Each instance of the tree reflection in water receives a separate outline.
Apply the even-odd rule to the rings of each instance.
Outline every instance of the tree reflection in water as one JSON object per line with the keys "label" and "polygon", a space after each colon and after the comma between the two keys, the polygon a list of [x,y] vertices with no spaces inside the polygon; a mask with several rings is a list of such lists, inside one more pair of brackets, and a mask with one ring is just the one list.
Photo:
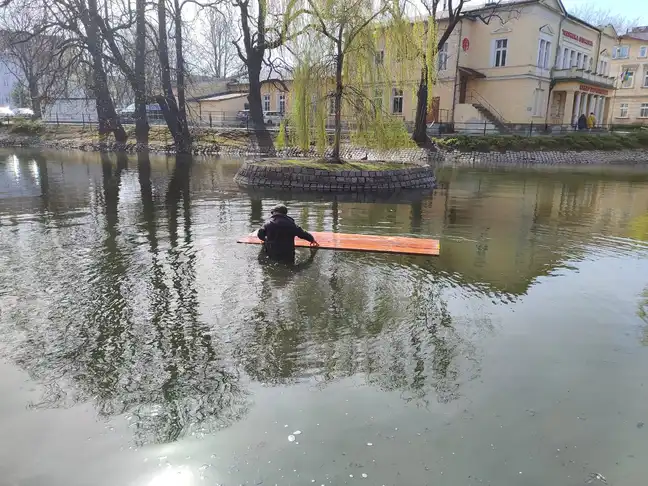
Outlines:
{"label": "tree reflection in water", "polygon": [[122,175],[128,166],[126,156],[118,156],[116,165],[105,153],[101,159],[103,188],[96,199],[103,206],[104,220],[103,237],[82,262],[77,272],[78,283],[57,306],[43,326],[30,327],[24,348],[17,358],[18,363],[45,385],[45,395],[34,407],[53,407],[69,405],[93,399],[101,416],[129,413],[137,444],[173,441],[188,433],[205,433],[227,426],[248,412],[248,392],[241,386],[239,373],[228,365],[222,345],[212,337],[207,326],[199,321],[195,271],[196,257],[193,245],[189,185],[191,170],[191,160],[177,160],[164,200],[168,230],[168,245],[160,242],[159,230],[162,225],[156,218],[154,193],[151,182],[151,169],[147,154],[139,154],[137,163],[142,207],[140,219],[149,249],[150,266],[135,266],[129,241],[121,235],[119,223],[119,200]]}
{"label": "tree reflection in water", "polygon": [[[341,252],[325,252],[316,259],[314,265],[301,274],[287,274],[278,279],[278,271],[264,271],[259,302],[245,319],[249,324],[234,352],[248,374],[254,379],[267,384],[286,384],[312,379],[324,385],[332,381],[356,375],[365,377],[367,382],[388,391],[400,392],[404,399],[425,406],[431,399],[444,403],[459,398],[461,385],[479,374],[479,360],[472,336],[455,326],[447,306],[443,281],[429,268],[394,264],[387,260],[354,253],[352,258]],[[490,331],[490,322],[486,319],[474,325],[481,333]],[[396,277],[399,282],[398,286],[392,285]]]}

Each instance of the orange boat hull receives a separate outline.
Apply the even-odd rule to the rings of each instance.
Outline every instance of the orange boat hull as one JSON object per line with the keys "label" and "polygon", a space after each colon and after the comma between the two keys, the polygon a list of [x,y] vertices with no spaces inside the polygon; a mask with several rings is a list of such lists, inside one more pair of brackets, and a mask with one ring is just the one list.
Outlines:
{"label": "orange boat hull", "polygon": [[[435,256],[439,256],[440,246],[439,240],[394,236],[362,235],[325,232],[311,232],[322,249],[394,253]],[[259,244],[263,242],[257,238],[256,231],[241,238],[236,242],[250,244]],[[299,247],[306,247],[310,245],[307,241],[296,238],[295,245]]]}

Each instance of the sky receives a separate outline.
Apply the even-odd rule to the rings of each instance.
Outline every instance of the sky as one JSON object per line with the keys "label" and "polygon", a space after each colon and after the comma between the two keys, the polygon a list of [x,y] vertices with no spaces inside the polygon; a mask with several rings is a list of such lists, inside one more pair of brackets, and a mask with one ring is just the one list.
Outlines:
{"label": "sky", "polygon": [[635,18],[639,17],[643,25],[648,25],[648,0],[563,0],[563,4],[568,11],[582,5],[589,5],[599,9],[610,10],[614,12],[631,18]]}

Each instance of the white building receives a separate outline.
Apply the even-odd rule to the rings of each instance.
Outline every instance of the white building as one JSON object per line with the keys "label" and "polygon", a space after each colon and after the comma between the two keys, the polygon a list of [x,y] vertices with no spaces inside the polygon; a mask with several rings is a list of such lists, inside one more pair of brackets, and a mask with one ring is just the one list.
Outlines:
{"label": "white building", "polygon": [[12,92],[17,84],[19,82],[14,73],[16,70],[11,68],[4,59],[0,58],[0,106],[11,106],[13,103],[11,97]]}

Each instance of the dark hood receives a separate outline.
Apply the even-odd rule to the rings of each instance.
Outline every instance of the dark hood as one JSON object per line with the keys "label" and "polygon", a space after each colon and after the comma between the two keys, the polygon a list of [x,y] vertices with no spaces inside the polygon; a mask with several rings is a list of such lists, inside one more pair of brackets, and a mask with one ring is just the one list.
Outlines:
{"label": "dark hood", "polygon": [[287,225],[292,226],[296,225],[294,219],[286,215],[285,215],[278,213],[273,213],[269,219],[271,222],[280,226]]}

